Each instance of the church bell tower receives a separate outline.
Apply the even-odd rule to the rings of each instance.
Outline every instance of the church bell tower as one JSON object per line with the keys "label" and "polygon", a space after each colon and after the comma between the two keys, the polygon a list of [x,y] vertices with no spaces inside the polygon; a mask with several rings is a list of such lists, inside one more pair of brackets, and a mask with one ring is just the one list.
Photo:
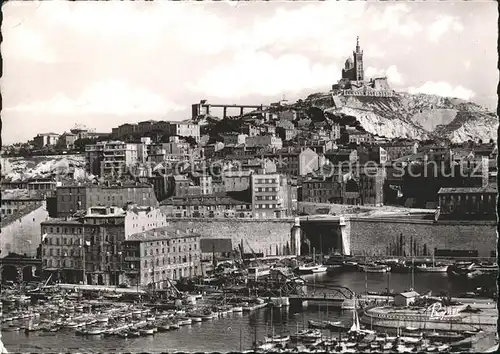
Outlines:
{"label": "church bell tower", "polygon": [[363,50],[361,50],[359,43],[359,35],[357,38],[356,49],[353,53],[354,60],[355,80],[358,81],[363,81],[364,79],[363,57]]}

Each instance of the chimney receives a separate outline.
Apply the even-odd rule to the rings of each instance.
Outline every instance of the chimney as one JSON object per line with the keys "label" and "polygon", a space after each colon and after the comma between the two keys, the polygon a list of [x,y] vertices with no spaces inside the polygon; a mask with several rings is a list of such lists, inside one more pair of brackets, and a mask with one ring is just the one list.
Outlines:
{"label": "chimney", "polygon": [[177,236],[178,235],[180,235],[180,231],[178,228],[176,231]]}

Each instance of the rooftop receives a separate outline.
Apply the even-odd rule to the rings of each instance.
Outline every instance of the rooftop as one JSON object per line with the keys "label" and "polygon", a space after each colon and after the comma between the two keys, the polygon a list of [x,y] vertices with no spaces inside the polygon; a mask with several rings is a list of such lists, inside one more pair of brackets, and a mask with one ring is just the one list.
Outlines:
{"label": "rooftop", "polygon": [[82,226],[83,224],[82,220],[77,218],[51,218],[47,220],[42,222],[41,223],[42,226],[53,225],[77,225]]}
{"label": "rooftop", "polygon": [[182,230],[174,228],[170,226],[163,227],[152,229],[147,231],[134,234],[127,238],[127,241],[148,241],[157,240],[176,239],[180,238],[200,236],[200,234],[188,229]]}
{"label": "rooftop", "polygon": [[471,187],[449,188],[441,188],[438,192],[438,194],[458,194],[471,193],[469,194],[478,193],[492,193],[496,194],[497,192],[497,185],[495,184],[491,184],[484,187]]}
{"label": "rooftop", "polygon": [[25,206],[25,207],[20,209],[16,212],[12,214],[7,215],[3,215],[0,222],[0,228],[6,227],[8,225],[16,221],[34,211],[42,207],[43,203],[41,201],[30,205]]}
{"label": "rooftop", "polygon": [[3,200],[31,200],[33,201],[38,200],[40,201],[44,199],[44,198],[41,194],[36,191],[32,191],[25,189],[9,189],[2,191],[1,195]]}

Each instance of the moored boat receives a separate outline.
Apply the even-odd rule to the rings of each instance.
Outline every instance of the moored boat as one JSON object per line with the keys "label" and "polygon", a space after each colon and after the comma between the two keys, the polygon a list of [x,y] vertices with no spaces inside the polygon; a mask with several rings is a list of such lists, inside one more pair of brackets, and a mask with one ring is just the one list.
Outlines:
{"label": "moored boat", "polygon": [[282,343],[286,342],[290,340],[290,336],[288,335],[276,335],[272,336],[266,336],[265,338],[265,342],[268,343]]}
{"label": "moored boat", "polygon": [[321,264],[312,263],[308,263],[297,267],[296,269],[299,274],[307,274],[322,273],[327,271],[327,267]]}
{"label": "moored boat", "polygon": [[449,265],[429,265],[423,264],[415,267],[418,272],[435,273],[447,273]]}
{"label": "moored boat", "polygon": [[366,265],[360,265],[360,269],[362,272],[371,273],[385,273],[390,271],[391,269],[391,267],[385,265],[379,264],[368,264]]}
{"label": "moored boat", "polygon": [[154,335],[155,331],[153,327],[147,327],[145,328],[144,328],[139,331],[141,335]]}

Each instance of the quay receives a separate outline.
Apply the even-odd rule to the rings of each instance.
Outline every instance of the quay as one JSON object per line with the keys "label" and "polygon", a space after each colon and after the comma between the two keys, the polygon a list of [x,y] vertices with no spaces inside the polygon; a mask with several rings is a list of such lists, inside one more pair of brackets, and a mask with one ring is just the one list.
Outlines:
{"label": "quay", "polygon": [[146,294],[146,291],[140,289],[134,288],[127,288],[113,287],[102,285],[95,285],[73,284],[66,284],[63,283],[59,284],[42,287],[45,289],[58,288],[66,290],[73,290],[93,292],[113,292],[123,294],[142,294],[142,295]]}

